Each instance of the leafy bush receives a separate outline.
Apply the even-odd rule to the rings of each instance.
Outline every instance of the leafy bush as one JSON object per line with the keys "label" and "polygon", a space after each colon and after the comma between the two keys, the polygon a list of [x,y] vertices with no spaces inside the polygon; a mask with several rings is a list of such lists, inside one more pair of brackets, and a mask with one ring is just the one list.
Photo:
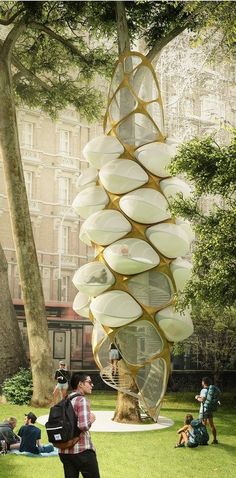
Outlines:
{"label": "leafy bush", "polygon": [[30,402],[32,395],[33,387],[31,370],[27,369],[21,368],[18,373],[9,378],[4,381],[2,389],[5,396],[8,402],[12,404],[20,405],[27,404]]}

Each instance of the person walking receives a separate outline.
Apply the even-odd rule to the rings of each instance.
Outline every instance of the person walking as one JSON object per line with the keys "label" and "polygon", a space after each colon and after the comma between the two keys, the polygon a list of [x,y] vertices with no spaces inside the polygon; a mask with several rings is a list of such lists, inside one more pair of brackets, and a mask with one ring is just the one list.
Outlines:
{"label": "person walking", "polygon": [[54,379],[58,381],[54,389],[53,394],[53,398],[54,404],[56,404],[58,399],[58,395],[60,394],[61,395],[61,399],[64,399],[66,396],[68,391],[70,378],[70,373],[67,369],[66,363],[64,361],[60,361],[59,364],[59,369],[56,370]]}
{"label": "person walking", "polygon": [[212,444],[218,444],[216,427],[215,426],[213,419],[213,413],[211,410],[204,408],[204,403],[206,400],[209,386],[211,385],[211,381],[208,377],[204,377],[202,380],[202,388],[199,395],[196,395],[195,398],[197,401],[201,403],[199,413],[199,417],[202,421],[205,426],[209,423],[212,432],[213,438]]}
{"label": "person walking", "polygon": [[[81,471],[81,473],[84,478],[100,478],[98,464],[95,449],[91,440],[90,432],[90,428],[96,417],[90,410],[90,405],[85,396],[92,394],[93,384],[89,375],[75,372],[72,376],[71,381],[71,385],[73,392],[69,395],[72,397],[71,402],[78,420],[77,425],[80,430],[80,432],[77,443],[72,448],[62,449],[59,448],[59,456],[63,465],[65,478],[78,478]],[[76,394],[74,398],[72,394]]]}

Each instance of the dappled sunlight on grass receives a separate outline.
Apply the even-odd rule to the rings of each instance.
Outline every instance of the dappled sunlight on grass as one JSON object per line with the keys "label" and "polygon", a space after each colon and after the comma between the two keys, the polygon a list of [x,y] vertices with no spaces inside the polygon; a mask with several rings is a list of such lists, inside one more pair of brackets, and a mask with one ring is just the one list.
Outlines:
{"label": "dappled sunlight on grass", "polygon": [[[176,430],[182,425],[185,414],[190,411],[196,417],[198,413],[198,406],[194,399],[194,393],[178,393],[166,394],[161,411],[161,415],[171,418],[176,423],[172,427],[157,431],[129,433],[92,433],[92,438],[97,450],[101,478],[109,478],[113,476],[117,478],[181,478],[185,475],[189,478],[195,478],[199,475],[208,478],[225,478],[236,475],[236,440],[235,436],[236,420],[236,410],[233,404],[233,395],[222,396],[223,405],[217,413],[215,421],[218,430],[219,446],[211,445],[194,449],[175,449],[174,446],[177,439]],[[6,455],[0,457],[0,478],[7,478],[58,478],[63,478],[62,465],[57,457],[45,458],[30,458],[23,456]],[[27,406],[21,406],[1,404],[0,420],[12,414],[18,418],[17,431],[24,419],[24,413],[32,411],[38,416],[48,414],[48,409],[38,409]],[[91,407],[93,411],[100,410],[114,410],[116,401],[116,394],[112,392],[94,392],[91,398]],[[42,440],[45,444],[47,440],[44,427],[39,425],[42,431]]]}

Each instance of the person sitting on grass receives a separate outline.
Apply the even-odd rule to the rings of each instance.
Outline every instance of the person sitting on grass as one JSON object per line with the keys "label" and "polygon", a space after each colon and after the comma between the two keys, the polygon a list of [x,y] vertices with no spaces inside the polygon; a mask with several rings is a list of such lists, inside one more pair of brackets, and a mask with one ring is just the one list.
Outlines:
{"label": "person sitting on grass", "polygon": [[7,450],[18,449],[19,449],[21,440],[19,436],[15,434],[13,430],[16,427],[17,421],[16,417],[10,417],[6,419],[0,425],[0,440],[4,440],[5,441],[7,446]]}
{"label": "person sitting on grass", "polygon": [[20,429],[18,433],[21,438],[21,442],[19,452],[28,452],[34,454],[45,453],[49,453],[55,450],[52,444],[42,445],[40,440],[41,438],[41,430],[34,425],[37,419],[34,413],[30,412],[27,414],[25,414],[25,424]]}
{"label": "person sitting on grass", "polygon": [[190,414],[186,414],[184,421],[184,426],[180,428],[177,432],[178,435],[179,433],[179,439],[175,447],[176,448],[187,446],[188,446],[189,438],[189,433],[191,430],[191,421],[193,420],[193,416]]}

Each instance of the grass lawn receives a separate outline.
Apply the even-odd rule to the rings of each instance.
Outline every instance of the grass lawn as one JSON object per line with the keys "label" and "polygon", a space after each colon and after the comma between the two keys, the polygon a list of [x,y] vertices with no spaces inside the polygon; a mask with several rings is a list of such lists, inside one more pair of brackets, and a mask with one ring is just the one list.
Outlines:
{"label": "grass lawn", "polygon": [[[236,408],[232,397],[223,395],[222,399],[224,403],[216,415],[215,422],[218,431],[219,445],[211,445],[194,449],[174,448],[177,437],[176,430],[182,425],[185,412],[190,412],[197,417],[198,407],[194,402],[194,394],[171,393],[166,396],[162,409],[161,414],[176,421],[174,426],[167,429],[149,432],[121,433],[92,433],[93,441],[96,447],[100,469],[101,478],[197,478],[227,478],[236,476]],[[47,458],[31,458],[23,456],[7,455],[0,455],[0,478],[63,478],[64,474],[59,458],[55,457]],[[34,409],[30,407],[5,404],[1,404],[0,421],[11,414],[17,417],[19,427],[23,422],[25,412],[32,411],[38,416],[46,414],[48,409]],[[116,395],[110,392],[103,393],[95,392],[91,398],[91,410],[114,410]],[[47,443],[46,434],[43,426],[38,425],[42,430],[42,442]]]}

